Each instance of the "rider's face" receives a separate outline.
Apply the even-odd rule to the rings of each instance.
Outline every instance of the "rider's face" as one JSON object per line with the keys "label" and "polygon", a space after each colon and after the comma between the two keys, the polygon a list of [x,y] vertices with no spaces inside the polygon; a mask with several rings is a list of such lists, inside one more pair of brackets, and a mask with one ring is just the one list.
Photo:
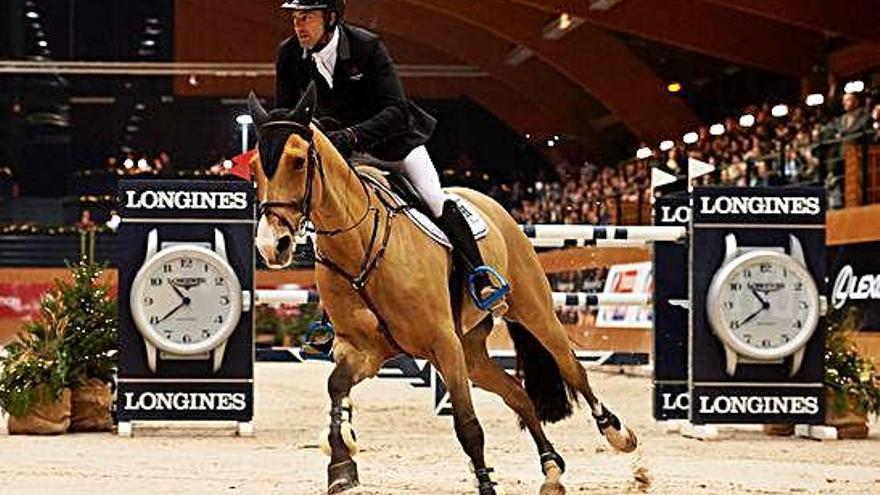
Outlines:
{"label": "rider's face", "polygon": [[325,28],[324,13],[319,10],[310,10],[308,11],[294,11],[292,17],[295,33],[299,41],[301,46],[307,49],[312,49],[321,40],[325,33]]}

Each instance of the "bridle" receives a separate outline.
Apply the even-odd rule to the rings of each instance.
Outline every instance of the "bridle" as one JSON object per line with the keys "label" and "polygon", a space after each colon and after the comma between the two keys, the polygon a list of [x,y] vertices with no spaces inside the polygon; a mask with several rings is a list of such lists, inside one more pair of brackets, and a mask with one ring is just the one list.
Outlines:
{"label": "bridle", "polygon": [[[336,229],[315,229],[315,235],[331,237],[351,231],[359,226],[373,213],[374,218],[371,236],[365,251],[366,255],[361,264],[360,272],[356,275],[351,275],[333,261],[321,254],[316,243],[314,247],[315,262],[323,265],[343,278],[352,286],[379,321],[379,327],[389,345],[397,350],[401,349],[391,334],[386,323],[366,291],[367,281],[384,256],[390,238],[393,219],[400,210],[376,192],[376,196],[385,207],[386,219],[382,242],[375,255],[372,254],[378,235],[380,223],[380,209],[373,205],[371,190],[351,164],[346,163],[361,185],[366,201],[365,211],[359,219],[350,226]],[[299,236],[306,234],[306,223],[310,222],[313,182],[316,169],[324,188],[324,172],[322,159],[314,143],[314,133],[308,126],[292,120],[266,122],[258,127],[258,132],[271,126],[281,126],[289,128],[308,143],[307,162],[306,192],[300,200],[289,200],[261,201],[259,207],[260,216],[273,214],[282,221],[289,230]],[[286,217],[272,211],[277,208],[292,208],[300,212],[302,216],[299,224],[295,230]]]}
{"label": "bridle", "polygon": [[[294,121],[285,120],[283,121],[272,121],[259,126],[258,131],[273,127],[281,127],[292,128],[295,134],[305,139],[308,143],[306,181],[306,192],[300,200],[293,199],[289,200],[261,201],[259,205],[259,213],[260,217],[271,213],[277,218],[296,236],[302,236],[306,234],[307,223],[311,223],[312,201],[314,176],[317,169],[323,187],[325,177],[322,160],[314,144],[314,133],[310,127]],[[376,210],[372,205],[372,198],[366,183],[355,173],[362,187],[366,201],[366,206],[363,215],[350,226],[336,229],[315,229],[315,233],[319,235],[332,236],[348,232],[356,228],[366,220],[372,210]],[[271,211],[275,208],[292,208],[302,214],[299,224],[295,228],[285,216]]]}

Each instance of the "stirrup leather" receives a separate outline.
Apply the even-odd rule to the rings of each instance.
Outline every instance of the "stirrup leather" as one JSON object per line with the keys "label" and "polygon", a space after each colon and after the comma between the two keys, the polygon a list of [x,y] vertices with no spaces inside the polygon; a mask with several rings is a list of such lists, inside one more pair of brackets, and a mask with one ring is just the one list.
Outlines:
{"label": "stirrup leather", "polygon": [[[468,290],[473,300],[478,308],[483,311],[489,311],[510,292],[510,287],[508,282],[503,276],[490,266],[483,265],[476,268],[468,277]],[[476,279],[482,274],[488,275],[490,282],[494,282],[493,292],[484,298],[477,292],[475,285]]]}

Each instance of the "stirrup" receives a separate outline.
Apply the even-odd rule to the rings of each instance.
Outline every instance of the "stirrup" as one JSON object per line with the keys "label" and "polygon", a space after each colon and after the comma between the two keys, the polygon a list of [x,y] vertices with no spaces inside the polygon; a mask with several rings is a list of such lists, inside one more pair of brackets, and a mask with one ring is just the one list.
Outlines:
{"label": "stirrup", "polygon": [[[500,301],[510,292],[510,287],[508,282],[503,276],[490,266],[483,265],[476,268],[468,277],[468,290],[476,306],[483,311],[491,311],[496,305]],[[487,274],[491,283],[493,279],[497,282],[497,286],[493,287],[493,292],[484,298],[476,291],[475,284],[476,278],[482,274]]]}
{"label": "stirrup", "polygon": [[[318,320],[311,323],[307,329],[303,341],[303,349],[312,354],[316,354],[325,357],[330,357],[335,337],[335,332],[332,325],[329,321]],[[321,342],[316,342],[312,340],[314,335],[322,333],[329,335],[329,338]]]}

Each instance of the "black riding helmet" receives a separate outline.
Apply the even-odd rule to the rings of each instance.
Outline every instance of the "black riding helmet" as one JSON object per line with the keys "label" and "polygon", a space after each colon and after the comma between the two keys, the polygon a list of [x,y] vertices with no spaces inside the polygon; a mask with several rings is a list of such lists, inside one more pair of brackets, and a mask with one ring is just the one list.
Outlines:
{"label": "black riding helmet", "polygon": [[[323,10],[336,13],[336,23],[343,21],[346,4],[346,0],[288,0],[280,6],[282,9],[293,10]],[[336,24],[329,24],[328,20],[328,27],[334,27]]]}

